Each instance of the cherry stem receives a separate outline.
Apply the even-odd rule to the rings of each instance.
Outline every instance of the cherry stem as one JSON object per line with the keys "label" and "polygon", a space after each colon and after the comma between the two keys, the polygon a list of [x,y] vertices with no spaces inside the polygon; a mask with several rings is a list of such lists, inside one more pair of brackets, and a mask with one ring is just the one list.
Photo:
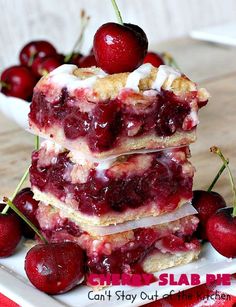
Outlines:
{"label": "cherry stem", "polygon": [[[226,168],[225,164],[223,164],[214,178],[212,182],[207,191],[210,192],[211,192],[216,183],[225,169]],[[229,161],[227,158],[227,163],[228,165]]]}
{"label": "cherry stem", "polygon": [[19,217],[23,219],[23,220],[28,226],[32,228],[32,229],[39,237],[43,242],[48,243],[48,241],[46,239],[40,232],[32,222],[28,219],[26,217],[12,202],[9,198],[5,197],[3,199],[7,204]]}
{"label": "cherry stem", "polygon": [[[28,176],[30,166],[29,166],[23,175],[20,181],[11,197],[12,201],[13,200],[21,188]],[[5,214],[6,214],[10,206],[6,205],[2,212],[0,213]]]}
{"label": "cherry stem", "polygon": [[119,24],[124,25],[120,11],[115,0],[111,0],[112,4],[116,14],[117,19]]}
{"label": "cherry stem", "polygon": [[226,159],[221,151],[218,147],[214,146],[210,148],[211,152],[216,153],[221,159],[225,166],[225,168],[227,168],[230,180],[232,190],[233,194],[233,211],[232,216],[235,217],[236,215],[236,188],[234,179],[230,168],[228,164],[228,160]]}
{"label": "cherry stem", "polygon": [[5,88],[10,89],[10,85],[5,82],[1,80],[0,79],[0,83],[1,87]]}
{"label": "cherry stem", "polygon": [[39,136],[35,136],[35,150],[39,150],[40,143]]}
{"label": "cherry stem", "polygon": [[68,63],[71,59],[76,51],[80,52],[82,45],[83,42],[85,29],[86,29],[90,19],[90,16],[87,16],[85,11],[83,10],[81,10],[81,16],[80,14],[81,24],[81,28],[80,33],[77,40],[76,41],[73,47],[71,52],[67,55],[65,56],[64,61],[66,63]]}
{"label": "cherry stem", "polygon": [[166,61],[168,65],[173,67],[179,70],[180,70],[180,68],[173,56],[169,53],[168,52],[164,52],[162,55],[164,59],[165,63]]}

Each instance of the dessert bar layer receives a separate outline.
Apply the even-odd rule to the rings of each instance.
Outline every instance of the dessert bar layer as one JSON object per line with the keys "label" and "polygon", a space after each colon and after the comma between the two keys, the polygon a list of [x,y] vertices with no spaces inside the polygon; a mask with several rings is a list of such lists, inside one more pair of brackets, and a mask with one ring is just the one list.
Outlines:
{"label": "dessert bar layer", "polygon": [[188,147],[169,149],[152,153],[126,155],[103,162],[99,161],[93,162],[88,160],[76,152],[69,151],[51,142],[47,141],[42,144],[41,148],[33,153],[30,171],[30,179],[35,198],[46,203],[49,203],[70,215],[74,220],[92,225],[102,225],[117,224],[147,216],[157,216],[167,212],[171,212],[187,202],[191,201],[192,195],[192,185],[194,169],[188,160],[189,152]]}
{"label": "dessert bar layer", "polygon": [[111,235],[99,236],[83,231],[78,224],[73,222],[69,219],[64,217],[57,208],[41,203],[40,204],[36,215],[39,222],[40,228],[45,237],[51,242],[73,241],[80,245],[85,251],[87,256],[87,271],[90,273],[133,273],[138,272],[142,269],[147,272],[153,272],[173,266],[189,262],[198,256],[200,249],[199,241],[193,236],[198,224],[198,217],[190,215],[171,222],[145,228],[139,228]]}
{"label": "dessert bar layer", "polygon": [[198,89],[195,84],[182,74],[170,67],[163,65],[157,69],[150,64],[144,64],[133,72],[108,75],[98,68],[93,68],[80,69],[73,65],[63,65],[41,79],[35,87],[29,118],[30,125],[33,132],[58,143],[71,150],[76,150],[98,158],[103,158],[113,155],[118,155],[132,151],[143,149],[158,149],[176,146],[187,145],[195,141],[195,131],[198,124],[198,108],[206,104],[209,96],[205,89]]}

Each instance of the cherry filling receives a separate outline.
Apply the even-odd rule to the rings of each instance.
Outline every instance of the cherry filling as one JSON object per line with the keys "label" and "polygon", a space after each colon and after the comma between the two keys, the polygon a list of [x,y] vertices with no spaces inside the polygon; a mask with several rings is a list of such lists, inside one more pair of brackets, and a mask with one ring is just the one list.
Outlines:
{"label": "cherry filling", "polygon": [[[173,92],[163,90],[150,97],[136,94],[130,90],[126,90],[116,99],[108,101],[102,101],[94,104],[93,108],[89,113],[81,111],[78,105],[80,101],[84,103],[91,104],[86,98],[83,89],[76,93],[76,97],[71,97],[66,88],[62,88],[60,97],[50,103],[44,93],[39,90],[35,90],[29,116],[31,122],[41,130],[46,130],[55,125],[55,128],[62,127],[65,137],[70,140],[75,140],[81,137],[85,138],[91,151],[96,152],[106,151],[116,146],[119,142],[119,137],[136,137],[148,134],[153,133],[160,137],[171,136],[177,131],[191,130],[195,128],[196,124],[192,119],[188,119],[188,125],[184,124],[184,121],[191,111],[190,103],[194,100],[196,100],[197,92],[195,91],[180,97],[176,96]],[[139,106],[140,95],[147,105],[142,101]],[[123,102],[129,100],[135,104]]]}
{"label": "cherry filling", "polygon": [[[123,173],[118,175],[109,168],[102,172],[92,167],[89,171],[86,182],[82,183],[79,182],[73,183],[71,177],[72,171],[76,164],[71,161],[68,155],[68,151],[59,153],[55,159],[54,163],[50,163],[46,166],[42,164],[46,159],[40,157],[40,153],[43,148],[38,151],[34,152],[32,156],[32,165],[30,169],[30,178],[32,186],[37,188],[41,191],[51,194],[69,206],[73,203],[73,210],[77,205],[77,210],[83,213],[91,215],[100,216],[109,212],[123,212],[128,209],[135,209],[142,206],[146,206],[155,204],[156,208],[162,212],[168,212],[174,210],[182,200],[190,200],[192,196],[192,174],[184,172],[182,163],[176,162],[164,151],[141,156],[143,163],[146,159],[151,157],[150,166],[141,171],[138,171],[141,166],[135,164],[136,170],[130,173]],[[125,163],[118,164],[118,171],[122,172],[124,167],[131,164],[131,160],[140,155],[130,155]],[[81,170],[76,172],[76,176],[80,175]],[[186,163],[187,159],[182,162]]]}
{"label": "cherry filling", "polygon": [[[130,273],[136,273],[137,264],[142,263],[145,257],[153,253],[157,252],[164,253],[160,249],[154,246],[160,242],[165,249],[165,253],[167,252],[173,254],[179,252],[186,252],[190,250],[196,250],[200,248],[200,244],[198,240],[194,238],[180,238],[173,234],[165,237],[161,239],[158,239],[158,236],[154,234],[150,237],[150,232],[153,229],[145,229],[143,235],[145,244],[141,241],[137,239],[135,242],[130,242],[118,249],[114,251],[109,255],[99,254],[94,253],[92,256],[88,257],[88,266],[90,273],[96,273],[100,274],[109,273],[119,273],[123,272]],[[172,245],[168,244],[171,240]],[[146,234],[147,238],[145,238]]]}
{"label": "cherry filling", "polygon": [[[190,250],[198,250],[200,247],[199,241],[194,238],[194,234],[197,226],[197,217],[187,217],[180,219],[178,225],[171,221],[172,226],[159,227],[145,228],[139,228],[132,231],[133,235],[130,240],[126,240],[126,243],[117,248],[116,245],[117,240],[116,235],[119,239],[119,234],[106,237],[94,237],[85,232],[79,230],[79,227],[69,220],[65,218],[61,218],[55,217],[57,224],[53,222],[54,217],[50,214],[49,222],[46,230],[43,226],[42,231],[49,241],[54,242],[72,241],[77,243],[87,252],[87,268],[89,272],[98,273],[119,273],[123,272],[130,273],[136,273],[139,269],[139,264],[143,261],[146,256],[156,252],[163,253],[169,253],[186,252]],[[41,226],[47,218],[47,208],[44,213],[43,205],[41,205],[41,214],[37,217]],[[49,227],[54,224],[54,227]]]}

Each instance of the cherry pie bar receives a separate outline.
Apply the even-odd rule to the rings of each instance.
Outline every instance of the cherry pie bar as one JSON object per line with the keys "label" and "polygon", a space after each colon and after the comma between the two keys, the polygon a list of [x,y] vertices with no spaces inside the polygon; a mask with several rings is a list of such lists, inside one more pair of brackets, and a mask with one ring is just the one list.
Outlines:
{"label": "cherry pie bar", "polygon": [[39,135],[52,140],[68,149],[81,152],[93,157],[104,158],[114,155],[118,155],[142,149],[160,149],[170,147],[188,145],[196,140],[196,128],[198,124],[198,109],[207,103],[209,95],[205,89],[200,89],[184,75],[172,68],[165,65],[156,68],[147,63],[130,73],[123,73],[108,75],[99,68],[78,68],[74,65],[63,65],[41,79],[35,87],[29,118],[31,130]]}
{"label": "cherry pie bar", "polygon": [[86,251],[87,259],[86,265],[88,273],[99,273],[103,274],[108,273],[134,273],[143,270],[146,272],[153,272],[173,266],[190,262],[196,258],[200,251],[200,245],[198,240],[193,236],[198,224],[198,218],[193,215],[187,215],[177,220],[148,227],[137,228],[118,233],[99,236],[99,235],[84,230],[79,223],[69,220],[61,211],[43,203],[40,203],[37,213],[37,218],[44,236],[51,242],[71,241],[77,243]]}
{"label": "cherry pie bar", "polygon": [[41,200],[65,211],[77,221],[96,225],[104,225],[115,224],[147,216],[155,216],[172,211],[184,204],[191,201],[192,195],[192,185],[194,170],[192,165],[187,159],[190,153],[188,147],[170,149],[149,153],[125,155],[105,161],[89,161],[80,153],[67,150],[49,141],[45,141],[39,150],[33,153],[30,174],[31,185],[36,199]]}

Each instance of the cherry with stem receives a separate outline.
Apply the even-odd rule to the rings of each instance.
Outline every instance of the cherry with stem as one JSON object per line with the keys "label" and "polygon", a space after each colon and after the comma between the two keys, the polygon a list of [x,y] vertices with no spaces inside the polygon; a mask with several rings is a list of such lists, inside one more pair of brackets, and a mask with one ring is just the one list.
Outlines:
{"label": "cherry with stem", "polygon": [[236,188],[234,179],[231,170],[229,166],[228,161],[224,156],[221,150],[217,146],[211,147],[211,151],[219,156],[222,161],[227,169],[229,176],[231,186],[232,190],[233,198],[232,207],[227,206],[216,211],[208,220],[206,226],[206,231],[209,241],[216,250],[222,255],[229,258],[233,258],[236,257]]}
{"label": "cherry with stem", "polygon": [[207,232],[206,231],[206,227],[208,219],[219,209],[224,208],[226,207],[226,203],[223,197],[218,193],[212,190],[218,180],[225,169],[226,168],[225,164],[223,164],[217,173],[212,182],[207,190],[195,190],[193,191],[193,195],[192,204],[198,212],[198,217],[200,221],[198,226],[197,233],[198,237],[203,240],[208,240]]}
{"label": "cherry with stem", "polygon": [[144,59],[147,53],[148,45],[148,40],[146,35],[144,31],[138,26],[134,24],[128,23],[123,23],[121,15],[115,0],[111,0],[114,9],[117,17],[117,23],[111,22],[106,23],[99,27],[94,36],[93,45],[93,50],[96,62],[98,67],[99,67],[107,73],[112,74],[126,72],[130,72],[136,69],[143,64]]}
{"label": "cherry with stem", "polygon": [[235,183],[231,170],[229,166],[229,162],[228,161],[224,156],[221,150],[216,146],[214,146],[210,148],[211,152],[217,154],[220,158],[224,164],[224,165],[228,172],[231,186],[233,195],[233,204],[232,202],[233,208],[232,217],[235,217],[236,215],[236,188]]}
{"label": "cherry with stem", "polygon": [[44,243],[48,243],[48,242],[45,237],[41,234],[34,224],[28,219],[22,213],[12,202],[9,198],[5,197],[3,199],[12,210],[25,222],[28,226],[32,228],[32,229],[39,237]]}

